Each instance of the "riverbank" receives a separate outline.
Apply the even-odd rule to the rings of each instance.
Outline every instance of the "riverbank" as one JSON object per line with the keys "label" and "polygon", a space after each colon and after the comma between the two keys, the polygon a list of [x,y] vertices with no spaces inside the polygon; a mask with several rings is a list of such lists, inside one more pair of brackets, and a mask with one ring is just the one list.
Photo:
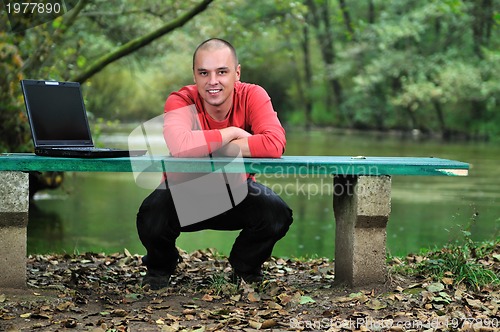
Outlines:
{"label": "riverbank", "polygon": [[[293,330],[364,331],[404,330],[451,331],[495,331],[500,325],[500,288],[498,284],[471,287],[451,271],[444,271],[443,277],[426,275],[418,265],[452,249],[446,248],[436,252],[391,259],[389,266],[389,280],[382,287],[351,290],[333,287],[334,274],[332,262],[325,258],[304,261],[274,258],[265,263],[265,281],[261,286],[242,284],[237,287],[227,281],[230,270],[226,258],[211,250],[182,253],[183,260],[169,287],[159,291],[150,291],[140,286],[145,271],[139,256],[124,252],[111,255],[98,254],[66,255],[33,255],[28,258],[28,291],[0,290],[0,331],[21,331],[32,330],[55,331],[67,330],[90,331],[213,331]],[[498,278],[500,267],[500,243],[497,241],[484,250],[477,250],[470,264],[479,264]]]}

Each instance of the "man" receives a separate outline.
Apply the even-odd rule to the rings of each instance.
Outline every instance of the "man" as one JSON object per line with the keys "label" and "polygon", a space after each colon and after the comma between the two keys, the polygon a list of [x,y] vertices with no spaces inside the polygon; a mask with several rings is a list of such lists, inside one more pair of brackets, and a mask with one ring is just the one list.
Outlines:
{"label": "man", "polygon": [[[175,157],[198,157],[216,154],[231,154],[236,149],[244,157],[266,157],[279,158],[285,150],[285,133],[272,106],[269,96],[260,86],[240,82],[241,70],[234,47],[226,41],[214,38],[201,43],[193,54],[193,72],[195,84],[184,87],[167,98],[165,105],[164,136],[171,154]],[[233,280],[237,282],[240,278],[248,282],[262,282],[262,265],[270,256],[275,243],[285,235],[292,222],[292,211],[282,199],[270,189],[254,180],[252,175],[246,176],[244,184],[248,189],[248,193],[241,202],[229,210],[204,220],[187,225],[180,222],[169,181],[173,176],[169,174],[165,183],[144,200],[137,215],[137,226],[140,239],[147,250],[143,260],[148,269],[144,282],[152,289],[159,289],[167,286],[171,276],[174,272],[180,257],[174,243],[181,232],[197,231],[205,229],[224,230],[241,230],[230,252],[229,261],[233,269]],[[194,116],[190,115],[190,110],[194,112]]]}

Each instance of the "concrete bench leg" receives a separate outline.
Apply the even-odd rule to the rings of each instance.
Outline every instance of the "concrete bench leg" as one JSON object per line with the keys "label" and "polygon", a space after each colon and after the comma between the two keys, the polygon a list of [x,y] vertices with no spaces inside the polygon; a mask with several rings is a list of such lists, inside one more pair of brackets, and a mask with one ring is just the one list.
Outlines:
{"label": "concrete bench leg", "polygon": [[0,174],[0,289],[5,288],[26,288],[26,268],[28,211],[29,203],[29,178],[27,173],[3,171]]}
{"label": "concrete bench leg", "polygon": [[334,191],[333,206],[336,223],[335,256],[335,284],[346,285],[351,287],[364,286],[375,284],[383,284],[386,279],[386,227],[391,209],[390,203],[391,191],[391,176],[334,176]]}

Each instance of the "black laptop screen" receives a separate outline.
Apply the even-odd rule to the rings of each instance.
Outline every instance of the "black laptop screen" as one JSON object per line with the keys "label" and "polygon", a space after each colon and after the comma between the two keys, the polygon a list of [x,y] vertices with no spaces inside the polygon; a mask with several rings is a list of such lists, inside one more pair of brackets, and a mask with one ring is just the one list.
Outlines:
{"label": "black laptop screen", "polygon": [[85,109],[80,89],[79,83],[66,82],[24,81],[23,86],[26,106],[34,137],[35,145],[78,145],[92,144],[91,136]]}

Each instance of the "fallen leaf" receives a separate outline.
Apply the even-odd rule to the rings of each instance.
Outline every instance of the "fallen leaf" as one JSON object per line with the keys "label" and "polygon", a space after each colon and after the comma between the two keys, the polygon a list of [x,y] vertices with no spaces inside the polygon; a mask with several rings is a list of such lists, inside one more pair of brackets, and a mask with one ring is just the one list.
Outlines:
{"label": "fallen leaf", "polygon": [[413,288],[422,287],[422,284],[420,283],[415,283],[408,286],[409,289]]}
{"label": "fallen leaf", "polygon": [[279,310],[283,308],[283,307],[275,302],[270,302],[269,301],[268,306],[270,309],[274,309]]}
{"label": "fallen leaf", "polygon": [[282,305],[286,305],[292,300],[292,296],[286,293],[282,293],[277,297],[280,301]]}
{"label": "fallen leaf", "polygon": [[466,299],[466,302],[472,307],[477,309],[481,309],[482,308],[482,304],[480,300]]}
{"label": "fallen leaf", "polygon": [[133,301],[137,301],[141,299],[143,296],[142,294],[130,293],[125,295],[125,299],[129,302]]}
{"label": "fallen leaf", "polygon": [[198,310],[190,309],[184,309],[182,312],[183,315],[195,315],[197,311]]}
{"label": "fallen leaf", "polygon": [[111,312],[111,314],[112,316],[117,317],[125,317],[129,314],[128,313],[126,310],[122,309],[116,309]]}
{"label": "fallen leaf", "polygon": [[184,304],[182,305],[184,308],[191,309],[198,309],[199,307],[198,305],[192,304]]}
{"label": "fallen leaf", "polygon": [[303,305],[304,304],[311,303],[315,303],[316,301],[310,297],[308,296],[301,296],[299,303],[299,304]]}
{"label": "fallen leaf", "polygon": [[240,301],[241,297],[241,295],[239,294],[237,295],[232,296],[229,298],[233,301]]}
{"label": "fallen leaf", "polygon": [[445,288],[443,284],[441,283],[431,283],[433,284],[429,284],[426,288],[429,292],[433,292],[434,293],[442,291]]}
{"label": "fallen leaf", "polygon": [[291,300],[291,301],[293,304],[297,304],[300,303],[302,296],[302,295],[298,290],[293,296]]}
{"label": "fallen leaf", "polygon": [[74,304],[73,303],[68,301],[63,303],[62,303],[57,306],[57,310],[61,311],[65,311],[70,307]]}
{"label": "fallen leaf", "polygon": [[180,330],[180,324],[178,322],[174,322],[174,323],[170,325],[156,324],[159,325],[163,325],[161,329],[161,332],[176,332]]}
{"label": "fallen leaf", "polygon": [[251,328],[259,330],[260,328],[261,330],[262,324],[262,323],[252,320],[248,320],[250,321],[248,323]]}
{"label": "fallen leaf", "polygon": [[279,324],[274,320],[272,319],[268,319],[263,322],[262,323],[261,328],[264,329],[268,329],[273,327]]}
{"label": "fallen leaf", "polygon": [[370,308],[374,310],[378,310],[383,309],[387,307],[387,304],[382,302],[381,301],[377,299],[372,299],[374,300],[368,301],[370,302],[366,305]]}
{"label": "fallen leaf", "polygon": [[192,332],[204,332],[205,331],[205,327],[203,326],[197,329],[192,330]]}
{"label": "fallen leaf", "polygon": [[445,277],[440,280],[446,285],[452,285],[454,283],[454,279],[452,278]]}
{"label": "fallen leaf", "polygon": [[33,313],[29,316],[32,318],[41,319],[47,319],[49,320],[53,317],[49,315],[44,313]]}
{"label": "fallen leaf", "polygon": [[258,302],[262,299],[261,298],[259,294],[255,292],[252,292],[248,294],[248,300],[251,302]]}
{"label": "fallen leaf", "polygon": [[181,320],[181,318],[170,314],[168,313],[167,312],[166,318],[170,320],[175,321]]}

